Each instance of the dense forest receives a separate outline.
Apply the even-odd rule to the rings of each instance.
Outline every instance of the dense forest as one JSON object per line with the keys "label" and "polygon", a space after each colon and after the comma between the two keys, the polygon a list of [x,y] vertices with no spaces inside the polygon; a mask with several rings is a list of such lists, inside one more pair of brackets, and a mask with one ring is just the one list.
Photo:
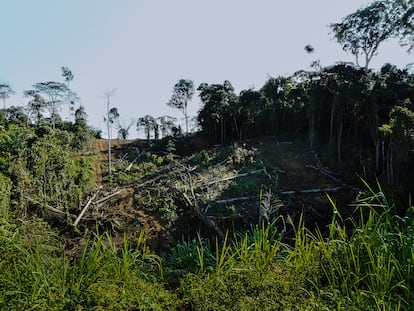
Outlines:
{"label": "dense forest", "polygon": [[[370,69],[369,64],[384,41],[396,37],[409,54],[414,48],[414,7],[411,1],[378,0],[330,25],[331,34],[344,50],[355,55],[355,63],[340,62],[324,67],[316,60],[309,70],[301,70],[290,76],[269,77],[261,88],[242,90],[238,95],[230,81],[214,84],[203,83],[196,87],[190,79],[178,79],[167,105],[179,109],[185,117],[184,131],[173,116],[140,116],[133,123],[125,124],[117,108],[108,106],[105,115],[109,133],[115,127],[119,139],[101,139],[101,131],[88,125],[87,114],[69,83],[76,77],[68,67],[62,67],[62,81],[39,82],[24,92],[25,106],[7,106],[7,100],[14,92],[11,84],[1,82],[0,138],[0,309],[109,310],[411,310],[414,306],[414,212],[410,198],[413,192],[414,156],[414,73],[411,66],[400,68],[386,63],[378,70]],[[196,117],[197,127],[192,131],[188,109],[197,94],[202,106]],[[146,139],[127,140],[132,125],[144,132]],[[68,110],[68,120],[62,120],[61,109]],[[314,48],[308,44],[304,50],[311,54]]]}

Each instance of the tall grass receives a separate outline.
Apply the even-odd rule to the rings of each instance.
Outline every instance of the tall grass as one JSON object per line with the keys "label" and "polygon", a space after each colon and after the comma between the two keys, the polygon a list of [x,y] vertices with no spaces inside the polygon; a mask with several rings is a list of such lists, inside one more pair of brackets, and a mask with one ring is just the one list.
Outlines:
{"label": "tall grass", "polygon": [[159,257],[150,251],[145,244],[145,237],[143,233],[134,241],[129,241],[125,236],[123,245],[116,245],[109,234],[100,235],[86,240],[78,257],[69,259],[64,253],[64,244],[46,223],[38,220],[13,222],[3,213],[0,224],[0,310],[7,310],[176,310],[414,310],[414,210],[411,206],[404,217],[396,215],[394,206],[389,204],[380,187],[375,190],[367,186],[368,194],[354,205],[358,217],[343,220],[332,201],[333,214],[329,227],[311,231],[307,229],[302,218],[294,228],[295,235],[294,243],[286,244],[282,241],[286,226],[281,219],[269,225],[260,225],[247,232],[225,237],[220,243],[217,239],[212,248],[207,241],[200,237],[190,242],[183,241],[173,248],[168,259]]}
{"label": "tall grass", "polygon": [[[413,207],[409,208],[405,217],[394,215],[395,208],[388,203],[380,187],[375,191],[367,185],[368,195],[354,205],[358,218],[343,220],[331,199],[333,210],[332,221],[326,230],[309,231],[301,219],[295,230],[295,242],[291,247],[283,243],[275,225],[257,227],[249,233],[235,237],[230,247],[226,239],[221,247],[216,246],[215,261],[215,269],[187,275],[181,282],[181,291],[188,306],[194,309],[210,310],[223,309],[260,310],[264,309],[333,310],[414,310],[414,269],[414,228]],[[200,266],[205,257],[199,256]]]}
{"label": "tall grass", "polygon": [[46,225],[39,229],[40,220],[35,227],[23,224],[17,227],[2,228],[0,238],[0,310],[80,310],[87,309],[110,310],[140,309],[147,310],[176,310],[177,298],[172,294],[165,290],[161,282],[161,259],[150,252],[146,246],[143,233],[135,243],[137,247],[131,247],[125,238],[123,247],[118,247],[113,244],[110,236],[106,234],[86,241],[79,259],[70,259],[62,253],[63,244]]}
{"label": "tall grass", "polygon": [[413,208],[409,209],[406,217],[399,217],[394,214],[394,207],[389,205],[381,189],[376,192],[367,185],[369,191],[369,195],[355,204],[355,208],[360,213],[358,219],[353,219],[351,228],[347,228],[333,204],[335,212],[326,237],[318,229],[314,234],[301,226],[292,255],[288,259],[292,265],[299,271],[307,266],[313,267],[310,271],[306,271],[310,288],[320,297],[338,310],[398,310],[403,309],[410,310],[414,308],[413,277],[414,235],[414,220],[412,216]]}

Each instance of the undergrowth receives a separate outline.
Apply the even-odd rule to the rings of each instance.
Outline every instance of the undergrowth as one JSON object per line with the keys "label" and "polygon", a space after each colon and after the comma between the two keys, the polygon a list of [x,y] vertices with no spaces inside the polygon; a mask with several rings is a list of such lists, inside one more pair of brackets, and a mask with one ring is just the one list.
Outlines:
{"label": "undergrowth", "polygon": [[414,211],[411,206],[404,217],[394,214],[395,207],[389,204],[381,189],[374,190],[367,185],[369,194],[354,205],[360,216],[351,220],[343,220],[333,204],[334,213],[327,232],[321,230],[311,231],[301,222],[294,227],[295,239],[289,244],[282,242],[287,224],[280,217],[268,225],[258,225],[247,232],[225,237],[223,241],[209,242],[200,237],[191,241],[181,241],[163,259],[150,251],[145,244],[145,238],[142,233],[135,241],[128,241],[125,237],[123,246],[115,246],[109,234],[98,235],[94,238],[87,239],[79,256],[71,257],[66,255],[64,242],[42,220],[20,221],[6,214],[3,199],[0,227],[0,310],[158,310],[412,310],[414,306]]}

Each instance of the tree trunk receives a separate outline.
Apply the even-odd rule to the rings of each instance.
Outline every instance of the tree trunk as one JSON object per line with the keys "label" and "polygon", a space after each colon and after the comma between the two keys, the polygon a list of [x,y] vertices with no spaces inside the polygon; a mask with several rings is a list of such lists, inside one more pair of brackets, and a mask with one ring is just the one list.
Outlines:
{"label": "tree trunk", "polygon": [[313,151],[314,145],[315,134],[314,131],[314,116],[313,113],[310,119],[309,132],[310,147]]}
{"label": "tree trunk", "polygon": [[334,119],[335,113],[336,101],[335,96],[334,98],[331,110],[330,117],[330,126],[329,141],[329,145],[333,144],[333,137]]}
{"label": "tree trunk", "polygon": [[184,105],[184,111],[186,126],[186,134],[188,137],[188,119],[187,106],[187,102],[185,102]]}
{"label": "tree trunk", "polygon": [[375,154],[375,168],[378,173],[379,169],[379,165],[380,147],[380,141],[379,132],[378,127],[379,129],[378,120],[378,116],[376,113],[375,118],[375,123],[374,136]]}
{"label": "tree trunk", "polygon": [[385,145],[385,139],[382,139],[381,142],[381,152],[382,162],[382,166],[381,170],[383,173],[386,169],[386,162]]}
{"label": "tree trunk", "polygon": [[341,163],[342,160],[341,155],[341,145],[342,139],[343,127],[343,123],[342,110],[339,115],[339,126],[337,138],[337,154],[339,163]]}

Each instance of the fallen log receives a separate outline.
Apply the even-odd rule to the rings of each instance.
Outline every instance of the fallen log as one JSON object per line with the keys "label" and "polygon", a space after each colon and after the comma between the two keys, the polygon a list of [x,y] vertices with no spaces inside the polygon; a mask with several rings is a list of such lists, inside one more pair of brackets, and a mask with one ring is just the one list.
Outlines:
{"label": "fallen log", "polygon": [[[53,212],[63,215],[67,215],[66,212],[55,207],[53,207],[45,203],[40,202],[36,200],[25,195],[22,196],[27,199],[29,201],[36,204],[44,207]],[[73,218],[76,218],[76,216],[74,215],[69,215]]]}
{"label": "fallen log", "polygon": [[201,214],[198,210],[194,210],[194,214],[205,224],[209,227],[215,230],[218,236],[222,239],[224,239],[225,235],[224,234],[214,221],[206,216],[206,215]]}
{"label": "fallen log", "polygon": [[313,165],[308,164],[310,165],[306,165],[307,168],[311,168],[318,171],[324,175],[335,181],[344,185],[344,183],[340,180],[333,176],[326,170],[320,167],[317,167]]}
{"label": "fallen log", "polygon": [[278,181],[269,174],[263,161],[261,159],[260,163],[261,162],[263,169],[263,171],[265,174],[269,179],[271,183],[275,183]]}
{"label": "fallen log", "polygon": [[258,169],[260,170],[257,170],[245,173],[239,174],[232,176],[217,180],[207,183],[208,186],[212,185],[216,183],[227,181],[238,178],[260,173],[261,172],[263,172],[263,169]]}
{"label": "fallen log", "polygon": [[339,186],[339,187],[330,188],[312,189],[299,190],[285,191],[280,192],[277,194],[284,195],[305,194],[308,193],[319,193],[336,192],[344,188],[343,186]]}
{"label": "fallen log", "polygon": [[256,199],[259,197],[257,196],[244,196],[246,197],[229,198],[231,199],[218,200],[212,203],[217,204],[224,204],[237,202],[242,201],[246,201]]}
{"label": "fallen log", "polygon": [[76,227],[79,222],[82,218],[84,214],[93,200],[97,195],[99,193],[99,189],[89,200],[85,206],[82,210],[78,217],[76,219],[74,223],[73,224],[74,227]]}
{"label": "fallen log", "polygon": [[[95,202],[95,204],[99,204],[108,200],[116,196],[121,193],[122,193],[123,189],[117,191],[116,192],[109,195],[103,198],[102,198]],[[95,196],[97,194],[96,192]]]}

